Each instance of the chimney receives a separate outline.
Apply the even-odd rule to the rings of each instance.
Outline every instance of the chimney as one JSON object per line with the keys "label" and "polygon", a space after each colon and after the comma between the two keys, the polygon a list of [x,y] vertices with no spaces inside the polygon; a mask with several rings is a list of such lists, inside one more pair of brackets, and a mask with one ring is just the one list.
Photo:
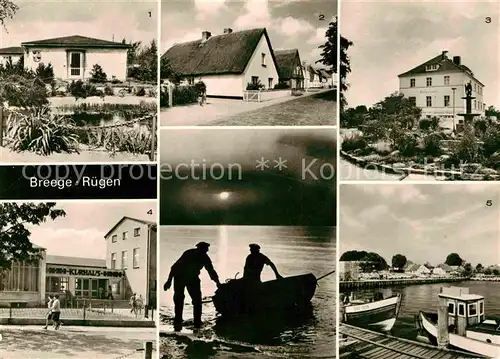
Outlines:
{"label": "chimney", "polygon": [[453,62],[454,64],[459,66],[460,64],[461,66],[461,57],[459,56],[454,56],[453,58]]}
{"label": "chimney", "polygon": [[211,32],[207,31],[203,31],[202,34],[202,41],[207,41],[211,36]]}
{"label": "chimney", "polygon": [[443,60],[447,59],[447,55],[448,51],[444,50],[446,51],[442,51],[442,58]]}
{"label": "chimney", "polygon": [[231,34],[233,31],[231,28],[224,28],[224,34]]}

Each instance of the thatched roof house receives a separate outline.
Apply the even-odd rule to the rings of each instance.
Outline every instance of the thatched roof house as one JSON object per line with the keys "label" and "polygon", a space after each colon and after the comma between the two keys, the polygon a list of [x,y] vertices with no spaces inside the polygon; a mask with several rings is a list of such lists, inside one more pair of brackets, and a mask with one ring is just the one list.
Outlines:
{"label": "thatched roof house", "polygon": [[303,88],[304,84],[304,78],[298,49],[288,49],[286,50],[279,50],[273,51],[277,62],[280,82],[288,84],[292,88]]}
{"label": "thatched roof house", "polygon": [[241,97],[248,83],[262,83],[265,88],[272,88],[278,81],[278,68],[269,37],[265,28],[259,28],[234,32],[227,27],[222,35],[213,35],[208,31],[203,31],[199,40],[176,44],[166,51],[162,57],[169,61],[173,71],[189,82],[201,80],[206,84],[208,96],[233,97]]}

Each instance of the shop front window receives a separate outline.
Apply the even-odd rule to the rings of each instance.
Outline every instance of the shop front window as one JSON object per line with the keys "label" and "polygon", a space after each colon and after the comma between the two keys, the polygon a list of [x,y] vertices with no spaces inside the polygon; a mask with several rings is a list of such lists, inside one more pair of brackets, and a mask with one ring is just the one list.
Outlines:
{"label": "shop front window", "polygon": [[51,293],[63,293],[67,291],[68,290],[69,278],[67,277],[47,277],[47,287]]}
{"label": "shop front window", "polygon": [[16,291],[35,292],[39,291],[39,273],[38,261],[29,263],[27,262],[16,262],[12,264],[11,268],[0,275],[0,291]]}

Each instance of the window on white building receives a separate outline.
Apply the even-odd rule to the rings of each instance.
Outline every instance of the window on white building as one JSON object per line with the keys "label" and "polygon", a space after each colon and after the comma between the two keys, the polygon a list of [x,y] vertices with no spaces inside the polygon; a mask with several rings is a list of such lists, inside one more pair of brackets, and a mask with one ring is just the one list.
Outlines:
{"label": "window on white building", "polygon": [[264,53],[261,54],[262,66],[265,67],[266,67],[266,54]]}
{"label": "window on white building", "polygon": [[257,83],[258,85],[259,77],[257,76],[252,76],[251,78],[252,84],[256,85]]}
{"label": "window on white building", "polygon": [[116,269],[116,253],[111,253],[111,269]]}
{"label": "window on white building", "polygon": [[113,235],[112,237],[112,241],[114,244],[117,240],[117,235]]}
{"label": "window on white building", "polygon": [[474,85],[474,91],[477,92],[477,87],[475,82]]}
{"label": "window on white building", "polygon": [[136,237],[140,236],[140,228],[138,227],[139,228],[135,228],[134,231],[134,237]]}
{"label": "window on white building", "polygon": [[415,87],[415,79],[413,78],[411,79],[410,80],[410,87]]}
{"label": "window on white building", "polygon": [[268,78],[268,88],[272,89],[273,87],[273,78]]}
{"label": "window on white building", "polygon": [[450,84],[450,76],[444,76],[444,84],[445,86],[449,86]]}
{"label": "window on white building", "polygon": [[30,262],[26,262],[16,262],[12,263],[11,268],[7,270],[3,273],[4,277],[0,281],[0,291],[12,291],[17,292],[21,291],[32,292],[37,292],[39,289],[38,274],[39,276],[39,265],[38,261]]}
{"label": "window on white building", "polygon": [[439,67],[439,65],[438,64],[435,64],[431,65],[427,65],[426,67],[426,71],[437,71]]}
{"label": "window on white building", "polygon": [[194,85],[194,78],[188,78],[187,81],[189,85]]}
{"label": "window on white building", "polygon": [[121,258],[121,268],[123,269],[127,269],[127,251],[122,251]]}
{"label": "window on white building", "polygon": [[445,107],[449,107],[450,105],[450,97],[449,95],[445,95],[444,98],[444,105]]}
{"label": "window on white building", "polygon": [[139,264],[140,248],[134,248],[133,251],[133,267],[135,268],[139,268]]}
{"label": "window on white building", "polygon": [[416,106],[416,97],[409,97],[409,101],[411,105]]}
{"label": "window on white building", "polygon": [[477,109],[477,102],[478,101],[474,100],[474,109]]}
{"label": "window on white building", "polygon": [[432,86],[432,79],[431,77],[427,77],[426,80],[426,86],[428,87]]}
{"label": "window on white building", "polygon": [[125,240],[128,238],[128,232],[123,232],[122,239]]}
{"label": "window on white building", "polygon": [[432,97],[430,96],[426,96],[426,106],[428,107],[432,107]]}

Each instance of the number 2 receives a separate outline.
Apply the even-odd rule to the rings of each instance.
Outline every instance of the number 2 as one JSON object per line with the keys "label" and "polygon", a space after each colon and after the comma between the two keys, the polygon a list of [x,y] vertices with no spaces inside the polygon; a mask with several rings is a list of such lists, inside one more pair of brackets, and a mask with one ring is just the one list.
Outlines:
{"label": "number 2", "polygon": [[321,14],[319,16],[319,20],[322,21],[325,19],[325,15]]}

